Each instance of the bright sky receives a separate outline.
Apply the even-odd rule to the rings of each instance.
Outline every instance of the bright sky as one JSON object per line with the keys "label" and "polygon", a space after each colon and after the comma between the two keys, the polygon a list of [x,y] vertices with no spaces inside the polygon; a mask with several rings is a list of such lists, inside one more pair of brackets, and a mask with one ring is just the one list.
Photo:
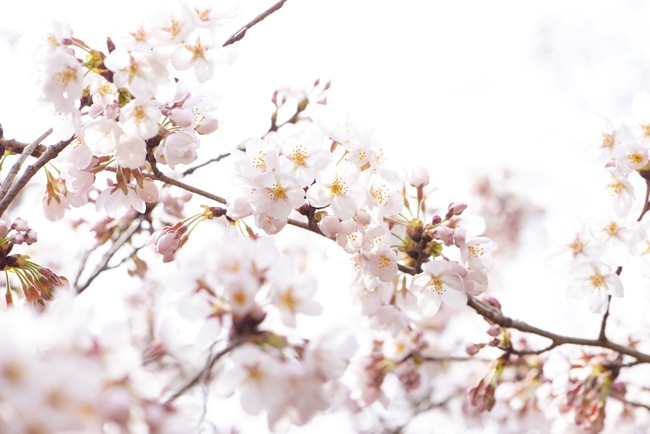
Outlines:
{"label": "bright sky", "polygon": [[[288,0],[282,9],[249,32],[237,45],[238,61],[220,72],[227,94],[222,107],[223,140],[229,147],[251,134],[267,119],[269,97],[275,87],[308,83],[317,78],[334,80],[329,103],[376,129],[395,168],[409,163],[427,163],[435,181],[444,191],[466,195],[477,173],[507,166],[520,175],[520,190],[538,203],[550,208],[549,216],[556,217],[564,210],[582,211],[593,198],[589,192],[595,189],[585,139],[598,134],[597,115],[627,115],[634,92],[650,89],[650,61],[650,5],[640,0],[611,2],[595,0],[528,2],[513,0],[480,1]],[[32,60],[22,49],[21,36],[38,30],[46,20],[68,20],[77,36],[87,42],[101,44],[105,35],[112,34],[125,23],[136,22],[140,13],[151,14],[163,7],[159,1],[23,1],[3,6],[0,28],[0,120],[7,136],[29,142],[48,127],[48,118],[34,107]],[[516,265],[521,271],[503,283],[519,290],[520,305],[508,309],[535,318],[531,322],[545,322],[542,305],[554,308],[556,298],[569,307],[557,315],[571,316],[571,310],[584,303],[565,302],[560,288],[548,289],[553,280],[540,265]],[[242,0],[242,14],[230,26],[234,30],[275,2],[268,0]],[[531,238],[540,242],[523,258],[537,263],[545,242],[541,233]],[[526,303],[534,296],[539,304]],[[557,297],[536,297],[541,293]]]}

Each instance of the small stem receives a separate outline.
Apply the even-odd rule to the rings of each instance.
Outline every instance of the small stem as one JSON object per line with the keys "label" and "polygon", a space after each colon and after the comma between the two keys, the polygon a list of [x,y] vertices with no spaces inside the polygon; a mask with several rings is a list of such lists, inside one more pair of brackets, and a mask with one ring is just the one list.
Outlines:
{"label": "small stem", "polygon": [[260,22],[281,8],[287,0],[280,0],[265,11],[257,16],[238,30],[232,35],[229,38],[223,45],[223,47],[233,44],[241,39],[245,36],[247,31]]}

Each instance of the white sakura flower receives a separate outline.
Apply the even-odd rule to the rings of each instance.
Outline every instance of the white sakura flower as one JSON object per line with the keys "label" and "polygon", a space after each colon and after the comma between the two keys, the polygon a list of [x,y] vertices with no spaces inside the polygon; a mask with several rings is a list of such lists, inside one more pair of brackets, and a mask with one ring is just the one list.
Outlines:
{"label": "white sakura flower", "polygon": [[478,237],[468,241],[460,246],[462,260],[468,265],[470,269],[484,269],[488,272],[494,268],[494,263],[491,252],[497,248],[497,244],[488,238],[484,237]]}
{"label": "white sakura flower", "polygon": [[39,47],[39,51],[43,51],[40,53],[45,56],[61,52],[68,54],[73,54],[71,49],[63,44],[71,39],[72,35],[72,30],[69,24],[62,22],[56,21],[49,24],[50,27],[48,31],[44,33],[43,38]]}
{"label": "white sakura flower", "polygon": [[293,265],[289,259],[282,258],[267,271],[266,276],[271,284],[271,303],[279,309],[281,321],[288,327],[295,327],[296,323],[296,314],[301,313],[307,315],[319,315],[322,311],[322,306],[312,299],[316,291],[317,287],[315,278],[311,277],[305,277],[298,279],[294,278],[293,273]]}
{"label": "white sakura flower", "polygon": [[319,208],[331,205],[333,211],[335,215],[342,219],[352,218],[358,209],[362,208],[366,202],[363,187],[358,181],[358,172],[354,166],[346,164],[341,164],[337,166],[332,166],[317,175],[316,183],[310,186],[307,192],[307,199],[312,206]]}
{"label": "white sakura flower", "polygon": [[406,179],[409,184],[414,187],[417,188],[423,187],[429,184],[429,173],[425,166],[417,165],[408,167],[405,171],[406,173]]}
{"label": "white sakura flower", "polygon": [[648,162],[648,151],[646,146],[633,142],[627,142],[617,147],[612,154],[617,170],[618,169],[624,174],[628,174],[645,166]]}
{"label": "white sakura flower", "polygon": [[127,186],[124,188],[120,188],[116,186],[111,186],[102,191],[97,198],[95,203],[97,211],[104,211],[109,217],[114,218],[120,213],[132,208],[141,213],[144,213],[146,209],[146,204],[138,195],[132,186]]}
{"label": "white sakura flower", "polygon": [[[414,277],[411,287],[412,292],[419,293],[418,302],[419,307],[423,316],[433,316],[439,309],[443,301],[453,307],[461,307],[467,304],[467,296],[465,292],[463,280],[460,275],[465,268],[456,263],[444,260],[435,260],[425,263],[422,267],[424,273]],[[419,282],[423,279],[427,279],[423,286]]]}
{"label": "white sakura flower", "polygon": [[140,182],[142,183],[137,184],[135,188],[137,194],[144,202],[148,203],[157,202],[159,199],[160,193],[154,181],[148,178],[146,178]]}
{"label": "white sakura flower", "polygon": [[237,14],[239,7],[239,0],[224,0],[217,2],[210,0],[190,0],[187,2],[193,19],[194,24],[199,27],[212,27],[220,24],[221,20],[235,16]]}
{"label": "white sakura flower", "polygon": [[259,287],[258,281],[250,275],[246,275],[242,274],[238,279],[229,280],[224,289],[224,295],[230,306],[234,314],[244,316],[259,306],[255,301],[255,297],[258,293]]}
{"label": "white sakura flower", "polygon": [[192,20],[187,9],[179,5],[171,10],[166,9],[153,18],[152,34],[163,44],[174,44],[182,42],[192,30]]}
{"label": "white sakura flower", "polygon": [[[306,187],[312,184],[316,173],[326,167],[330,159],[330,155],[325,148],[323,142],[324,137],[320,131],[314,128],[307,128],[299,131],[287,130],[291,133],[286,136],[278,134],[276,138],[280,144],[281,152],[282,150],[281,169],[284,173],[290,174],[296,178],[302,187]],[[284,134],[288,131],[284,129]]]}
{"label": "white sakura flower", "polygon": [[386,359],[396,361],[401,361],[411,354],[411,353],[415,348],[417,344],[417,337],[411,332],[407,330],[402,330],[395,336],[391,336],[384,340],[382,347],[382,354]]}
{"label": "white sakura flower", "polygon": [[103,118],[96,118],[87,123],[82,130],[82,140],[84,144],[88,146],[94,155],[107,155],[114,152],[118,144],[123,133],[119,125],[114,121]]}
{"label": "white sakura flower", "polygon": [[153,98],[156,93],[158,86],[168,83],[169,78],[167,69],[161,60],[155,52],[127,51],[117,49],[112,52],[104,59],[104,63],[107,68],[113,72],[113,81],[116,86],[121,87],[125,87],[137,98],[149,99]]}
{"label": "white sakura flower", "polygon": [[169,135],[156,150],[154,154],[157,160],[170,166],[173,170],[177,164],[188,164],[194,161],[197,157],[196,152],[198,145],[198,140],[195,135],[186,131],[178,131]]}
{"label": "white sakura flower", "polygon": [[149,139],[157,135],[159,131],[159,122],[161,117],[161,113],[154,102],[140,99],[134,99],[127,104],[121,109],[119,118],[122,129],[128,135],[145,140]]}
{"label": "white sakura flower", "polygon": [[90,84],[89,89],[93,104],[103,107],[109,104],[116,102],[118,98],[118,91],[117,86],[107,80],[102,76],[98,74],[92,73],[90,80]]}
{"label": "white sakura flower", "polygon": [[172,66],[179,70],[185,70],[193,67],[198,81],[202,83],[213,77],[214,73],[213,57],[213,43],[211,34],[208,30],[198,29],[191,34],[186,40],[177,47],[171,57]]}
{"label": "white sakura flower", "polygon": [[488,282],[488,276],[486,271],[481,269],[476,270],[468,270],[466,275],[461,277],[463,277],[464,287],[466,292],[471,295],[476,296],[481,294],[487,290]]}
{"label": "white sakura flower", "polygon": [[246,197],[239,196],[235,196],[228,199],[227,204],[227,216],[234,220],[238,220],[252,215],[253,211],[249,201]]}
{"label": "white sakura flower", "polygon": [[143,165],[146,160],[146,143],[141,138],[128,136],[129,135],[122,135],[115,149],[115,156],[118,163],[121,167],[130,168],[137,168]]}
{"label": "white sakura flower", "polygon": [[567,288],[567,294],[569,298],[582,298],[587,297],[590,309],[595,313],[604,313],[608,305],[608,296],[623,297],[623,286],[618,275],[612,271],[610,266],[600,261],[591,261],[577,265],[572,271],[575,282]]}
{"label": "white sakura flower", "polygon": [[277,219],[267,214],[262,213],[255,215],[255,220],[257,227],[265,231],[267,234],[272,235],[277,233],[285,227],[288,221],[287,218]]}
{"label": "white sakura flower", "polygon": [[596,235],[603,239],[605,244],[606,249],[604,257],[608,260],[619,265],[623,265],[625,261],[629,258],[630,250],[630,243],[637,237],[638,223],[629,221],[628,219],[612,217],[598,224],[596,231]]}
{"label": "white sakura flower", "polygon": [[246,153],[240,153],[237,161],[235,161],[234,165],[238,175],[248,182],[253,182],[256,177],[264,173],[274,171],[279,171],[279,155],[277,147],[272,145],[261,139],[257,138],[251,138],[245,144]]}
{"label": "white sakura flower", "polygon": [[224,371],[217,379],[217,387],[227,392],[239,391],[242,409],[248,414],[255,415],[272,404],[277,400],[282,398],[277,390],[283,390],[283,381],[284,377],[281,363],[276,359],[252,344],[245,344],[231,352],[232,366]]}
{"label": "white sakura flower", "polygon": [[366,270],[383,282],[391,282],[397,274],[398,269],[397,260],[397,253],[392,249],[386,248],[374,253],[368,254]]}
{"label": "white sakura flower", "polygon": [[378,183],[373,183],[370,190],[370,195],[372,199],[372,204],[373,208],[377,213],[379,221],[383,221],[383,217],[390,217],[400,213],[404,205],[404,198],[399,191],[388,187],[385,183],[382,182]]}
{"label": "white sakura flower", "polygon": [[607,187],[613,199],[614,211],[620,216],[625,216],[630,210],[634,201],[634,190],[632,184],[627,180],[627,176],[615,169],[609,170],[611,175],[611,180]]}
{"label": "white sakura flower", "polygon": [[69,112],[74,110],[74,103],[81,97],[83,88],[83,72],[80,63],[75,57],[64,52],[60,52],[47,58],[43,66],[43,75],[41,79],[41,84],[44,97],[47,101],[52,103],[56,111],[61,112]]}
{"label": "white sakura flower", "polygon": [[250,201],[255,213],[269,215],[275,219],[286,219],[292,210],[303,205],[305,196],[304,190],[297,184],[295,179],[287,175],[269,172],[261,175],[256,178],[253,186],[254,189],[251,195]]}

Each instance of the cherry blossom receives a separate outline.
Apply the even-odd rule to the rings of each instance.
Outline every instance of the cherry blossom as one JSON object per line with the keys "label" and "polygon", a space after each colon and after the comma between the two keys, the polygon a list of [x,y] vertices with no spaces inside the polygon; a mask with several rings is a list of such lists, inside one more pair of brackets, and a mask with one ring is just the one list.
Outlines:
{"label": "cherry blossom", "polygon": [[623,286],[617,274],[613,272],[609,266],[604,263],[596,261],[591,261],[579,265],[573,268],[572,273],[575,282],[567,288],[567,293],[570,298],[583,298],[587,297],[588,304],[591,310],[595,313],[602,313],[608,308],[608,296],[623,297]]}

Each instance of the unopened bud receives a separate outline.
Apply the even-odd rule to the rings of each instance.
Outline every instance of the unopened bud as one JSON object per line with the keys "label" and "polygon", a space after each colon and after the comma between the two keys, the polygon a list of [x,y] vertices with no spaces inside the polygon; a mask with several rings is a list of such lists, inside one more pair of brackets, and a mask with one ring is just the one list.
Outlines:
{"label": "unopened bud", "polygon": [[432,219],[432,225],[439,225],[437,224],[441,223],[442,219],[439,215],[434,215]]}
{"label": "unopened bud", "polygon": [[501,332],[501,328],[499,325],[495,324],[494,324],[487,330],[487,334],[493,337],[494,337],[498,336]]}
{"label": "unopened bud", "polygon": [[448,213],[447,215],[449,219],[452,216],[457,216],[461,214],[466,209],[468,205],[464,203],[458,203],[454,202],[449,205],[448,209]]}
{"label": "unopened bud", "polygon": [[482,344],[470,343],[466,345],[465,350],[468,355],[473,356],[477,354],[484,346],[484,344]]}

